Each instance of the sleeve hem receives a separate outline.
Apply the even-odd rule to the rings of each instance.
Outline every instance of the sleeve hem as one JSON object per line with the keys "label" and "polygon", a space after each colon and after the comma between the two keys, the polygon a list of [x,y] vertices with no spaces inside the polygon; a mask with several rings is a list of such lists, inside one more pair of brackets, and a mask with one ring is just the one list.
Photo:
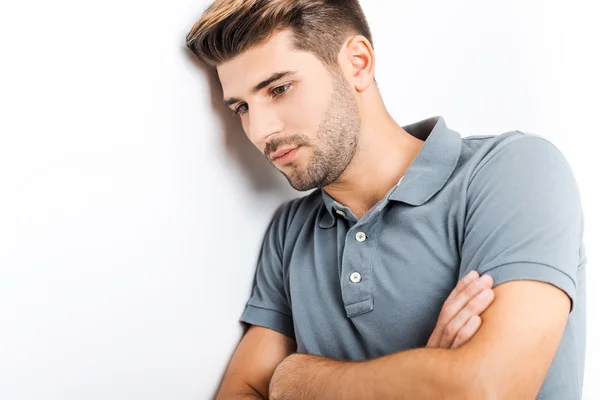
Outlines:
{"label": "sleeve hem", "polygon": [[533,262],[512,262],[492,267],[486,270],[482,269],[479,271],[481,275],[486,274],[490,275],[494,281],[494,287],[502,283],[517,280],[533,280],[548,283],[564,291],[569,297],[571,301],[571,307],[570,312],[572,312],[576,304],[576,285],[574,280],[566,273],[550,265]]}
{"label": "sleeve hem", "polygon": [[241,317],[239,322],[244,322],[252,325],[256,325],[271,329],[283,334],[295,340],[295,336],[292,317],[278,311],[259,307],[248,304]]}

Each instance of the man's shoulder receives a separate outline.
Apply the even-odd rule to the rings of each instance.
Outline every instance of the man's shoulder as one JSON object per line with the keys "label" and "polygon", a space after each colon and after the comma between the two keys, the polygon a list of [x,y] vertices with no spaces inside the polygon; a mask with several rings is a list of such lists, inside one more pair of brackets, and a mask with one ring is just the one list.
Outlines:
{"label": "man's shoulder", "polygon": [[487,155],[493,154],[501,150],[505,146],[516,140],[520,139],[527,136],[538,136],[533,134],[527,133],[518,130],[514,130],[499,134],[489,135],[475,135],[467,136],[462,138],[463,147],[470,149],[475,158],[480,159]]}
{"label": "man's shoulder", "polygon": [[517,130],[515,130],[496,135],[476,135],[463,138],[463,146],[469,154],[467,162],[472,165],[470,178],[473,178],[486,164],[493,163],[498,166],[493,169],[502,171],[503,167],[517,168],[522,164],[531,165],[537,161],[547,164],[549,159],[566,161],[565,157],[555,144],[545,137],[541,135]]}

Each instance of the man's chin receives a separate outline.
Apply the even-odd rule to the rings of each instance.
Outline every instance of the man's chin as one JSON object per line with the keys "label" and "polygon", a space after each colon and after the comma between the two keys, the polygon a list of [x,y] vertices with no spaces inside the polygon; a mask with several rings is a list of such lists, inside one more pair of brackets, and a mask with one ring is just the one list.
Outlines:
{"label": "man's chin", "polygon": [[295,190],[301,192],[303,192],[311,190],[316,188],[319,186],[311,185],[292,185],[291,183],[291,187]]}
{"label": "man's chin", "polygon": [[304,179],[296,174],[289,175],[284,173],[289,183],[292,188],[298,191],[308,191],[319,186],[313,182],[311,182],[306,179]]}

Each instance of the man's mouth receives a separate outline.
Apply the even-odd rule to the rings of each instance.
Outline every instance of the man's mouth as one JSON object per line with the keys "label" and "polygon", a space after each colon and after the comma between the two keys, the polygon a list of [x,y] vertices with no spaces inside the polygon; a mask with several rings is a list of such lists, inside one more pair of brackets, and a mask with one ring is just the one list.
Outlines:
{"label": "man's mouth", "polygon": [[273,162],[283,166],[289,163],[293,160],[297,153],[300,147],[296,147],[294,148],[282,149],[273,154],[272,160]]}
{"label": "man's mouth", "polygon": [[299,147],[290,147],[282,149],[281,149],[272,154],[271,159],[273,161],[278,161],[276,160],[285,156],[291,152],[298,148]]}

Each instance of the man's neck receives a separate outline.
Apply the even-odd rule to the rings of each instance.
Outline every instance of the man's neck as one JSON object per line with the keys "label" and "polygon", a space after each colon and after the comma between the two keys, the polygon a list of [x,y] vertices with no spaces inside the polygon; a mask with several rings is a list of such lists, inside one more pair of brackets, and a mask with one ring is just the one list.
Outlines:
{"label": "man's neck", "polygon": [[405,131],[401,126],[397,124],[387,112],[383,112],[382,115],[364,119],[362,129],[359,147],[355,157],[348,167],[336,182],[323,188],[326,192],[338,202],[351,209],[356,216],[360,218],[387,194],[391,188],[396,185],[420,150],[424,142]]}

